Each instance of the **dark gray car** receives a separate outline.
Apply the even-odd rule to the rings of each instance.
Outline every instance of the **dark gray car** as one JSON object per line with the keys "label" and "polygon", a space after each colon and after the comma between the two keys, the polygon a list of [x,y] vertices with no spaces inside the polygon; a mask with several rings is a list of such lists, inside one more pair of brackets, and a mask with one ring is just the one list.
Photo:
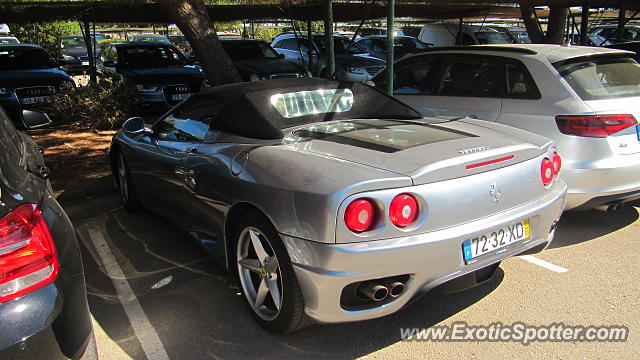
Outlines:
{"label": "dark gray car", "polygon": [[[386,67],[386,61],[373,57],[358,45],[354,43],[350,43],[350,39],[341,35],[334,35],[334,43],[336,67],[335,78],[339,80],[362,82],[368,81],[376,74]],[[286,60],[298,65],[307,67],[314,76],[328,77],[325,53],[324,35],[312,35],[311,45],[305,35],[281,34],[272,41],[271,46],[279,53],[284,55]],[[311,53],[311,64],[309,64],[309,48]]]}
{"label": "dark gray car", "polygon": [[0,111],[0,359],[97,359],[96,346],[92,331],[92,324],[86,296],[84,275],[79,246],[74,229],[69,219],[52,194],[48,174],[38,147],[28,136],[16,130],[5,114]]}

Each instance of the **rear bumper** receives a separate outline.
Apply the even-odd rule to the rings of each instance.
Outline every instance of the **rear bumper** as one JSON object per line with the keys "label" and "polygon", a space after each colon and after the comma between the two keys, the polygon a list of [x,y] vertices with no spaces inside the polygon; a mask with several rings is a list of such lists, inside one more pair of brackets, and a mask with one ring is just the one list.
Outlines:
{"label": "rear bumper", "polygon": [[[566,186],[565,182],[561,182],[542,197],[516,208],[488,217],[451,228],[418,235],[374,241],[342,244],[318,243],[281,234],[293,264],[297,278],[305,299],[306,314],[317,322],[328,323],[364,320],[380,317],[396,312],[418,294],[429,291],[442,284],[487,267],[520,253],[543,248],[551,242],[554,234],[553,227],[564,209]],[[357,309],[346,309],[341,303],[341,295],[346,286],[358,282],[408,274],[405,291],[398,297],[379,306]],[[531,231],[530,238],[501,249],[495,254],[480,258],[476,263],[465,265],[462,252],[462,245],[465,240],[523,219],[529,219]]]}
{"label": "rear bumper", "polygon": [[[83,355],[91,338],[92,334],[90,323],[77,323],[69,324],[69,320],[65,319],[65,301],[70,301],[61,294],[55,284],[51,284],[36,291],[9,302],[0,305],[0,326],[3,330],[0,336],[0,359],[77,359]],[[86,307],[73,310],[79,313],[86,312],[86,316],[81,317],[88,319],[88,310],[86,306],[86,298],[82,296]],[[84,292],[84,280],[80,283]],[[67,296],[76,296],[76,294],[70,294]]]}
{"label": "rear bumper", "polygon": [[640,156],[633,154],[631,155],[624,155],[579,165],[563,165],[560,175],[570,186],[568,190],[566,209],[586,210],[597,206],[624,201],[630,201],[638,198],[640,194]]}

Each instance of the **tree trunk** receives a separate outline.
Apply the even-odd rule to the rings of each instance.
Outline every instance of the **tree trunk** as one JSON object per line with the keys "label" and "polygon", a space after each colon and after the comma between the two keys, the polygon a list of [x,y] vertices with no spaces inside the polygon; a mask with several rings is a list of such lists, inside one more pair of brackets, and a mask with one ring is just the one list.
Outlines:
{"label": "tree trunk", "polygon": [[212,86],[242,81],[232,61],[222,46],[218,37],[213,23],[207,11],[204,0],[159,0],[158,3],[186,37],[192,47],[193,53],[197,57],[205,72],[205,74]]}
{"label": "tree trunk", "polygon": [[546,38],[546,43],[553,44],[562,44],[564,41],[565,28],[567,20],[568,12],[568,8],[560,7],[550,7],[549,18],[547,29]]}
{"label": "tree trunk", "polygon": [[531,39],[532,43],[544,43],[544,36],[540,28],[539,22],[533,7],[525,3],[521,3],[520,6],[522,17],[530,39]]}

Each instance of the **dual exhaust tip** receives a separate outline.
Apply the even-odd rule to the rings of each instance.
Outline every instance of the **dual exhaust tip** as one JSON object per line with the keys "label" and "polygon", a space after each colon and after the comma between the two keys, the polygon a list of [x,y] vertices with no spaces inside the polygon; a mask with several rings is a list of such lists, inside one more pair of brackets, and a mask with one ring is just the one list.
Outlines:
{"label": "dual exhaust tip", "polygon": [[377,302],[382,301],[388,298],[396,298],[401,295],[404,291],[405,287],[404,283],[397,281],[390,281],[381,283],[376,281],[369,281],[363,283],[358,287],[357,291],[359,295],[367,299]]}

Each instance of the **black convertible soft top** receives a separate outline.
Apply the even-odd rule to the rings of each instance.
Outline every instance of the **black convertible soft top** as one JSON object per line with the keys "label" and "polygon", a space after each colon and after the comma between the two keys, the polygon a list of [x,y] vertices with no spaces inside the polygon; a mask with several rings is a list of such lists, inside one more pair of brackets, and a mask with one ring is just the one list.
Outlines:
{"label": "black convertible soft top", "polygon": [[[213,88],[192,96],[188,102],[194,101],[201,102],[209,99],[218,101],[223,103],[212,125],[216,129],[247,137],[262,139],[278,139],[283,138],[282,129],[316,122],[349,119],[421,119],[422,117],[417,111],[393,98],[372,87],[361,83],[332,81],[318,78],[288,78],[282,79],[237,83],[219,86]],[[353,104],[350,110],[342,112],[333,112],[286,118],[279,113],[270,101],[272,95],[317,90],[319,89],[349,89],[353,94]]]}

